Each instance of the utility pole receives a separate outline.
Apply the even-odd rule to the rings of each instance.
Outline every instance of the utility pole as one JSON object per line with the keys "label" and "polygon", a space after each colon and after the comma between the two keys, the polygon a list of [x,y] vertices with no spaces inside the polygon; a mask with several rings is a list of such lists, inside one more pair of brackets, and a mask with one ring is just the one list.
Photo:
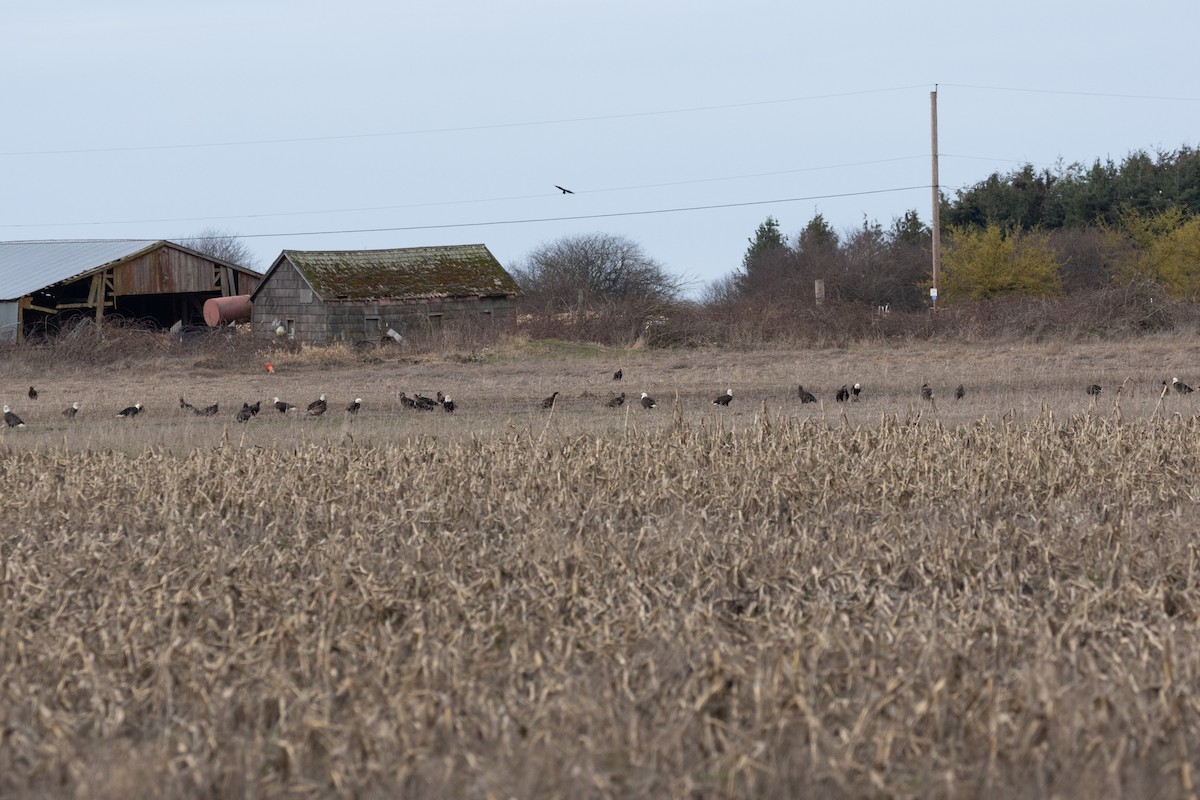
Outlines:
{"label": "utility pole", "polygon": [[937,96],[937,84],[930,94],[931,108],[932,181],[932,285],[930,292],[932,307],[935,312],[939,306],[941,261],[940,222],[940,201],[938,155]]}

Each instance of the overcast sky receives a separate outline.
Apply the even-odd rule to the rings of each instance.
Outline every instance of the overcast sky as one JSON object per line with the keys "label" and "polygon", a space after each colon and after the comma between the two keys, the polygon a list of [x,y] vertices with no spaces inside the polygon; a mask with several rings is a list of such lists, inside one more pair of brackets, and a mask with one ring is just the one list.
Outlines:
{"label": "overcast sky", "polygon": [[360,249],[483,242],[507,266],[562,235],[597,232],[628,236],[672,272],[702,284],[735,271],[757,226],[770,214],[792,236],[819,212],[840,232],[876,220],[886,226],[910,208],[930,220],[930,93],[938,83],[940,178],[946,192],[1027,163],[1049,167],[1200,143],[1200,83],[1196,70],[1200,6],[1195,0],[1164,2],[828,3],[585,0],[425,3],[374,0],[181,3],[166,0],[20,3],[0,0],[0,239],[179,238],[213,226],[240,234],[264,271],[282,250]]}

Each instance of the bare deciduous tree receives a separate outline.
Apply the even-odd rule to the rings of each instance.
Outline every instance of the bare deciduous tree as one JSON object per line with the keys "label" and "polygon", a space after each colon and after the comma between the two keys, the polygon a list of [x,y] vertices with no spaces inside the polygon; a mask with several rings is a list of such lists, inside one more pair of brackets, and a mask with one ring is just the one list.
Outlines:
{"label": "bare deciduous tree", "polygon": [[581,304],[614,303],[662,304],[677,300],[683,291],[685,281],[672,275],[657,261],[645,254],[640,245],[624,236],[595,233],[564,237],[536,248],[521,262],[509,268],[522,289],[526,300],[542,308],[573,308]]}
{"label": "bare deciduous tree", "polygon": [[256,260],[249,248],[237,235],[229,231],[210,227],[202,230],[195,234],[176,240],[178,244],[217,259],[248,268],[256,268]]}

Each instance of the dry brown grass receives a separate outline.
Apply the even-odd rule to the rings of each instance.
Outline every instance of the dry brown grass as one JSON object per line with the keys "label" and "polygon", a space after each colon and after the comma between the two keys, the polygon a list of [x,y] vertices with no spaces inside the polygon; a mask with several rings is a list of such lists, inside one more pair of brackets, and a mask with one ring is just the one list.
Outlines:
{"label": "dry brown grass", "polygon": [[[1194,538],[1200,430],[1188,398],[1158,398],[1156,377],[1187,359],[1191,342],[1169,338],[1128,345],[1032,346],[1005,352],[953,347],[750,353],[552,353],[480,363],[360,364],[259,376],[256,364],[196,382],[193,364],[164,364],[157,375],[84,375],[48,381],[26,429],[5,432],[0,451],[0,603],[0,795],[125,797],[138,791],[177,797],[320,795],[371,797],[1193,797],[1200,728],[1200,594]],[[231,420],[234,404],[275,392],[300,402],[319,390],[364,396],[362,418]],[[664,404],[657,412],[602,410],[613,366],[625,366],[627,393],[646,385]],[[457,414],[402,412],[388,392],[444,389],[463,403]],[[140,386],[152,409],[143,420],[120,421],[94,409],[123,406]],[[230,413],[206,420],[177,411],[180,390],[196,403],[219,399]],[[91,414],[68,426],[56,414],[72,391],[84,394]],[[868,398],[836,407],[831,391],[863,374]],[[821,390],[824,407],[796,405],[795,380]],[[738,394],[728,414],[705,402],[729,383]],[[1079,380],[1104,382],[1111,394],[1090,405]],[[532,408],[553,386],[565,395],[552,414]],[[962,379],[971,391],[961,405],[942,398]],[[922,379],[939,389],[935,405],[915,398]],[[27,372],[9,380],[6,401],[33,379]]]}

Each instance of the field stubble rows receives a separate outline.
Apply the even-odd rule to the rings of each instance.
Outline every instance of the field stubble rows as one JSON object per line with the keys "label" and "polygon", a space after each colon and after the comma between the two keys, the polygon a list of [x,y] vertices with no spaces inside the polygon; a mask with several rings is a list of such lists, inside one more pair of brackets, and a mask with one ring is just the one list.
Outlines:
{"label": "field stubble rows", "polygon": [[1200,423],[1144,392],[1125,401],[1001,412],[1014,391],[961,422],[907,401],[801,414],[781,401],[723,415],[667,406],[656,416],[596,427],[589,403],[553,415],[500,413],[471,424],[459,414],[354,420],[175,423],[120,427],[125,421],[8,433],[1,450],[0,545],[0,795],[125,797],[151,786],[169,796],[275,796],[302,792],[363,797],[1194,796],[1192,765],[1200,758],[1200,595],[1194,539]]}

